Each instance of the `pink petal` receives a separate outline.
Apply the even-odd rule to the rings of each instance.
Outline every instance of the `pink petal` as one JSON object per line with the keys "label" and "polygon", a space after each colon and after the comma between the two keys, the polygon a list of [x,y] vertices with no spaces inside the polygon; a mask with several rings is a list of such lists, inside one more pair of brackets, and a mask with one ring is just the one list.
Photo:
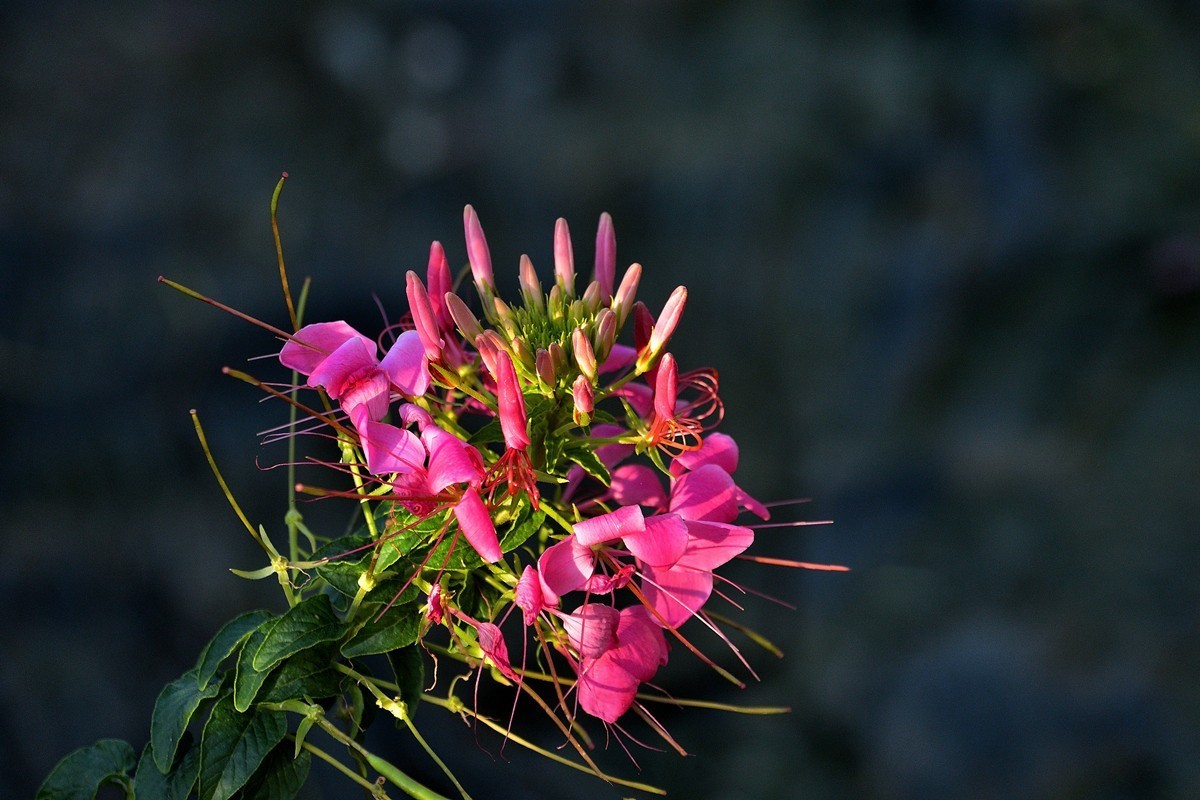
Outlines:
{"label": "pink petal", "polygon": [[671,489],[669,510],[688,520],[709,520],[721,522],[732,522],[737,516],[736,486],[729,474],[715,464],[707,464],[676,479]]}
{"label": "pink petal", "polygon": [[490,514],[474,487],[468,487],[459,501],[453,508],[454,514],[467,540],[485,562],[493,563],[503,558],[496,532]]}
{"label": "pink petal", "polygon": [[626,369],[635,363],[637,352],[634,348],[627,345],[619,344],[614,344],[606,359],[599,367],[599,373],[606,373]]}
{"label": "pink petal", "polygon": [[678,560],[678,566],[710,571],[724,564],[747,549],[753,543],[754,533],[750,528],[717,522],[688,521],[686,525],[689,538],[685,552]]}
{"label": "pink petal", "polygon": [[587,603],[570,614],[560,616],[563,627],[571,643],[583,658],[595,658],[618,644],[616,632],[620,613],[615,608],[601,603]]}
{"label": "pink petal", "polygon": [[428,462],[428,478],[429,488],[432,493],[437,493],[449,486],[458,483],[478,484],[484,477],[480,456],[473,448],[452,434],[436,426],[430,426],[420,433],[429,455]]}
{"label": "pink petal", "polygon": [[630,464],[619,467],[612,473],[610,491],[612,497],[619,505],[640,505],[655,509],[667,506],[667,496],[659,479],[657,471],[650,467],[642,464]]}
{"label": "pink petal", "polygon": [[583,588],[588,594],[609,594],[625,587],[633,576],[634,568],[633,564],[625,564],[619,568],[617,572],[611,575],[597,573],[588,578]]}
{"label": "pink petal", "polygon": [[667,567],[678,561],[688,547],[689,541],[689,526],[679,517],[673,513],[646,518],[644,532],[625,535],[622,540],[626,548],[643,563],[658,567]]}
{"label": "pink petal", "polygon": [[356,428],[362,430],[362,420],[378,421],[386,416],[390,400],[390,384],[385,373],[378,366],[368,366],[348,376],[338,389],[340,404],[354,423]]}
{"label": "pink petal", "polygon": [[416,424],[419,431],[423,432],[425,428],[434,424],[432,417],[427,411],[411,403],[405,403],[400,405],[398,410],[401,418],[406,426]]}
{"label": "pink petal", "polygon": [[538,570],[544,602],[548,605],[557,605],[562,594],[582,588],[594,571],[594,555],[589,548],[579,543],[575,536],[570,536],[562,541],[547,548],[541,555],[538,562]]}
{"label": "pink petal", "polygon": [[622,507],[614,511],[573,524],[575,537],[581,545],[590,546],[618,539],[631,534],[639,533],[645,530],[644,518],[639,506],[634,505]]}
{"label": "pink petal", "polygon": [[770,519],[770,515],[769,511],[765,505],[756,499],[752,497],[739,487],[735,487],[735,493],[739,506],[749,511],[764,520]]}
{"label": "pink petal", "polygon": [[541,580],[536,569],[528,565],[524,569],[515,589],[514,603],[522,609],[525,626],[531,625],[538,614],[546,608],[541,587]]}
{"label": "pink petal", "polygon": [[687,471],[694,470],[707,464],[715,464],[732,476],[737,469],[739,458],[739,448],[732,436],[722,433],[712,433],[704,436],[700,449],[683,452],[671,462],[670,470],[673,475],[680,475]]}
{"label": "pink petal", "polygon": [[648,566],[643,569],[642,591],[648,604],[657,611],[666,627],[679,627],[704,605],[711,593],[713,586],[713,577],[710,571],[688,568],[678,564],[665,570]]}
{"label": "pink petal", "polygon": [[499,627],[493,623],[483,622],[476,626],[478,641],[480,648],[486,656],[503,675],[514,682],[520,682],[520,678],[512,668],[506,645]]}
{"label": "pink petal", "polygon": [[662,356],[656,371],[653,404],[656,416],[662,419],[674,419],[677,396],[677,382],[678,370],[676,362],[672,354],[667,353]]}
{"label": "pink petal", "polygon": [[606,654],[600,658],[583,662],[581,667],[577,684],[578,698],[580,706],[586,712],[608,723],[614,723],[627,711],[634,701],[639,682]]}
{"label": "pink petal", "polygon": [[378,366],[376,355],[377,349],[373,343],[368,345],[363,338],[351,338],[346,340],[323,360],[309,376],[308,385],[323,387],[332,398],[337,399],[355,376]]}
{"label": "pink petal", "polygon": [[424,394],[430,384],[430,375],[425,350],[419,335],[414,329],[401,334],[389,349],[380,365],[387,374],[392,382],[400,391],[409,396],[418,397]]}
{"label": "pink petal", "polygon": [[668,648],[663,632],[647,608],[639,604],[621,610],[617,631],[618,646],[613,655],[615,662],[640,682],[648,681],[655,675],[659,667],[666,664],[668,659]]}
{"label": "pink petal", "polygon": [[373,355],[376,351],[375,343],[343,321],[308,324],[295,333],[292,338],[285,343],[279,357],[282,364],[287,367],[307,376],[312,374],[323,361],[349,339],[356,338],[361,339]]}
{"label": "pink petal", "polygon": [[409,431],[389,424],[367,420],[358,428],[369,471],[375,475],[385,475],[395,473],[409,473],[423,466],[425,455],[425,449],[418,437]]}

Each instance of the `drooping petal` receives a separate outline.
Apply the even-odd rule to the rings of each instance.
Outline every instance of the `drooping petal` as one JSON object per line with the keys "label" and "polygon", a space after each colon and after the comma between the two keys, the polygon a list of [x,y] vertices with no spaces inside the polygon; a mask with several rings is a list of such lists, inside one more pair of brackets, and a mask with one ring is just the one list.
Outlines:
{"label": "drooping petal", "polygon": [[694,613],[703,606],[711,594],[713,586],[713,577],[711,571],[677,565],[664,569],[647,566],[642,571],[643,578],[641,588],[646,602],[658,613],[666,627],[678,627],[691,618]]}
{"label": "drooping petal", "polygon": [[425,428],[434,424],[432,416],[424,409],[410,403],[405,403],[400,405],[398,410],[401,418],[406,426],[416,424],[419,431],[423,432]]}
{"label": "drooping petal", "polygon": [[598,544],[615,540],[630,535],[645,531],[645,521],[639,505],[622,506],[614,511],[584,520],[574,524],[574,534],[579,543],[589,547]]}
{"label": "drooping petal", "polygon": [[658,567],[667,567],[679,560],[689,545],[689,527],[677,514],[665,514],[652,516],[645,519],[644,531],[625,535],[622,540],[626,548],[643,563]]}
{"label": "drooping petal", "polygon": [[452,509],[461,529],[471,545],[485,562],[494,563],[503,557],[496,532],[490,514],[474,487],[468,487],[459,501]]}
{"label": "drooping petal", "polygon": [[589,714],[609,723],[614,723],[627,711],[634,701],[639,682],[606,654],[600,658],[583,662],[576,685],[580,707]]}
{"label": "drooping petal", "polygon": [[608,605],[593,602],[585,604],[570,614],[561,615],[560,620],[571,643],[583,658],[595,658],[618,644],[616,632],[620,614],[616,609]]}
{"label": "drooping petal", "polygon": [[666,664],[668,659],[668,647],[661,628],[654,620],[652,615],[644,606],[636,605],[621,610],[617,630],[618,646],[614,655],[615,662],[640,682],[648,681],[655,675],[659,667]]}
{"label": "drooping petal", "polygon": [[677,478],[671,487],[669,510],[688,520],[707,520],[721,522],[732,522],[737,516],[736,486],[729,474],[715,464],[708,464]]}
{"label": "drooping petal", "polygon": [[524,569],[515,589],[514,603],[522,609],[524,623],[527,627],[532,624],[537,615],[547,607],[545,603],[541,587],[541,581],[537,570],[528,564]]}
{"label": "drooping petal", "polygon": [[425,449],[419,438],[408,430],[384,423],[365,420],[358,428],[369,471],[375,475],[386,475],[394,473],[409,473],[423,466],[426,454]]}
{"label": "drooping petal", "polygon": [[753,543],[754,533],[751,528],[724,523],[704,521],[688,521],[686,524],[688,539],[686,550],[678,560],[679,566],[686,566],[695,569],[711,571],[724,564],[747,549]]}
{"label": "drooping petal", "polygon": [[653,509],[664,508],[667,504],[667,496],[659,479],[657,470],[643,464],[628,464],[616,468],[611,474],[610,491],[613,500],[622,505],[631,505],[636,504]]}
{"label": "drooping petal", "polygon": [[623,371],[632,365],[636,359],[637,351],[631,346],[620,344],[614,344],[607,357],[597,370],[602,374],[617,371]]}
{"label": "drooping petal", "polygon": [[614,574],[595,573],[588,579],[582,588],[589,594],[609,594],[625,587],[633,576],[635,569],[633,564],[624,564]]}
{"label": "drooping petal", "polygon": [[484,476],[481,460],[477,451],[457,437],[435,425],[428,427],[420,434],[429,454],[428,463],[428,480],[430,491],[436,493],[456,483],[479,484]]}
{"label": "drooping petal", "polygon": [[588,713],[610,723],[616,722],[633,703],[640,683],[651,679],[661,665],[666,663],[668,654],[666,642],[661,629],[653,620],[651,614],[641,605],[620,610],[617,628],[617,645],[594,659],[585,659],[581,662],[577,687],[580,705]]}
{"label": "drooping petal", "polygon": [[496,668],[508,679],[520,683],[520,678],[512,668],[505,642],[498,626],[488,622],[477,623],[476,629],[480,648]]}
{"label": "drooping petal", "polygon": [[538,573],[544,602],[548,605],[557,605],[562,595],[582,588],[595,571],[595,556],[589,548],[579,543],[576,537],[572,535],[545,550],[538,559]]}
{"label": "drooping petal", "polygon": [[394,385],[407,395],[418,397],[424,394],[430,384],[430,375],[425,350],[419,334],[415,330],[402,333],[389,349],[380,365],[387,374]]}
{"label": "drooping petal", "polygon": [[323,361],[349,339],[356,338],[361,339],[372,355],[376,353],[375,343],[343,321],[335,321],[306,325],[296,332],[284,345],[279,356],[281,363],[285,366],[307,376],[312,374]]}

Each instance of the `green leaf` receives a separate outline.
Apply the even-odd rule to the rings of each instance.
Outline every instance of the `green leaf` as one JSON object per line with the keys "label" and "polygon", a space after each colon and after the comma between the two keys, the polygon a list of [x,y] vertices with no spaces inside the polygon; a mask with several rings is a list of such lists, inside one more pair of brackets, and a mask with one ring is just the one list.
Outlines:
{"label": "green leaf", "polygon": [[199,767],[199,747],[189,747],[184,753],[178,764],[165,774],[156,766],[152,744],[147,744],[138,763],[134,784],[135,794],[138,800],[186,800],[190,794],[197,778]]}
{"label": "green leaf", "polygon": [[239,711],[247,711],[271,670],[256,670],[252,664],[253,657],[265,639],[269,630],[282,618],[274,618],[266,621],[250,635],[238,656],[236,664],[233,697],[234,706]]}
{"label": "green leaf", "polygon": [[214,698],[220,692],[220,682],[201,688],[197,681],[197,671],[193,669],[166,685],[158,696],[152,713],[150,737],[154,760],[160,772],[165,774],[170,771],[179,742],[197,709],[204,700]]}
{"label": "green leaf", "polygon": [[338,639],[345,633],[345,625],[333,609],[329,597],[323,594],[311,597],[288,610],[270,629],[261,645],[252,657],[252,666],[258,671],[267,670],[289,656],[322,642]]}
{"label": "green leaf", "polygon": [[105,739],[75,751],[63,758],[50,773],[37,792],[34,800],[92,800],[101,786],[107,783],[128,783],[128,775],[136,766],[137,758],[131,746],[122,740]]}
{"label": "green leaf", "polygon": [[523,514],[516,520],[512,526],[501,538],[500,544],[502,552],[507,553],[517,549],[536,533],[542,525],[545,519],[545,512],[539,510],[534,512],[525,519]]}
{"label": "green leaf", "polygon": [[595,450],[583,443],[576,443],[564,449],[564,454],[569,460],[578,465],[588,474],[607,486],[611,484],[611,475],[609,470],[597,456]]}
{"label": "green leaf", "polygon": [[351,658],[382,653],[412,644],[416,641],[421,620],[421,616],[415,604],[409,603],[402,605],[394,605],[378,617],[383,605],[371,607],[372,616],[366,624],[346,642],[341,645],[341,654]]}
{"label": "green leaf", "polygon": [[400,688],[400,697],[407,705],[410,718],[414,717],[419,703],[423,695],[425,680],[424,661],[421,648],[416,644],[388,652],[387,658],[395,677],[395,682]]}
{"label": "green leaf", "polygon": [[221,663],[237,649],[248,636],[264,622],[274,616],[267,610],[255,610],[242,614],[225,624],[203,650],[197,662],[197,681],[201,687],[206,686],[215,675]]}
{"label": "green leaf", "polygon": [[341,537],[326,544],[313,554],[313,560],[334,559],[315,567],[316,573],[340,593],[352,598],[358,592],[358,578],[370,562],[374,547],[359,548],[373,544],[365,529],[357,533]]}
{"label": "green leaf", "polygon": [[306,780],[310,768],[311,758],[308,752],[304,751],[294,758],[289,747],[276,747],[267,757],[246,786],[242,794],[243,800],[291,800],[296,796]]}
{"label": "green leaf", "polygon": [[281,712],[256,710],[241,714],[236,710],[230,697],[226,697],[214,707],[202,734],[199,779],[199,800],[227,800],[249,780],[267,755],[287,734],[286,715]]}
{"label": "green leaf", "polygon": [[343,675],[331,667],[337,652],[331,645],[306,650],[286,660],[272,672],[263,685],[259,698],[260,702],[282,703],[287,700],[308,698],[321,699],[340,695]]}
{"label": "green leaf", "polygon": [[[446,570],[458,571],[475,569],[483,565],[483,560],[466,539],[460,532],[457,536],[448,534],[433,552],[428,561],[430,565],[445,565]],[[500,548],[503,553],[511,552],[530,538],[541,526],[545,517],[544,512],[538,511],[527,517],[524,510],[500,536]],[[454,548],[447,559],[447,553],[452,543]]]}

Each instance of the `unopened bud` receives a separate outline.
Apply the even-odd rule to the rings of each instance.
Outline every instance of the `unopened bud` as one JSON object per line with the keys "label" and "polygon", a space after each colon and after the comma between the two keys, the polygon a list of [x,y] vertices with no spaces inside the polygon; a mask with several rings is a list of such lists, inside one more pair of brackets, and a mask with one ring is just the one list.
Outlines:
{"label": "unopened bud", "polygon": [[564,294],[562,288],[556,283],[550,290],[547,297],[547,304],[548,314],[552,320],[558,321],[562,319],[564,314]]}
{"label": "unopened bud", "polygon": [[607,303],[611,300],[615,274],[616,256],[616,245],[615,234],[611,216],[605,211],[600,218],[596,240],[595,268],[594,279],[599,284],[602,302]]}
{"label": "unopened bud", "polygon": [[477,319],[462,299],[452,292],[446,292],[443,297],[446,308],[459,331],[467,342],[474,342],[483,331]]}
{"label": "unopened bud", "polygon": [[492,302],[495,314],[495,319],[505,331],[510,338],[515,337],[518,332],[516,322],[511,309],[505,301],[498,296],[492,298]]}
{"label": "unopened bud", "polygon": [[556,285],[561,287],[561,291],[570,296],[574,294],[574,281],[575,275],[573,253],[568,226],[565,219],[559,218],[556,223],[554,238],[554,254],[556,281]]}
{"label": "unopened bud", "polygon": [[424,285],[416,273],[410,270],[406,274],[406,292],[414,325],[428,359],[434,361],[440,358],[443,344],[430,300]]}
{"label": "unopened bud", "polygon": [[535,363],[537,375],[544,385],[548,387],[554,387],[556,382],[556,376],[553,361],[548,350],[543,348],[537,350],[535,358]]}
{"label": "unopened bud", "polygon": [[584,293],[582,298],[583,304],[588,313],[594,313],[602,305],[602,289],[600,285],[597,281],[592,281],[588,286]]}
{"label": "unopened bud", "polygon": [[618,329],[617,314],[611,309],[602,309],[597,316],[596,328],[593,341],[593,349],[595,360],[602,365],[611,352],[616,340]]}
{"label": "unopened bud", "polygon": [[677,396],[677,381],[678,371],[674,357],[669,352],[662,355],[655,378],[655,391],[653,401],[655,413],[660,419],[674,419]]}
{"label": "unopened bud", "polygon": [[428,289],[427,293],[440,331],[449,333],[453,330],[454,322],[445,306],[444,295],[452,290],[452,281],[448,263],[443,247],[437,240],[431,243],[426,282]]}
{"label": "unopened bud", "polygon": [[581,328],[576,328],[572,334],[572,348],[576,363],[581,373],[591,381],[595,381],[597,369],[597,361],[590,340]]}
{"label": "unopened bud", "polygon": [[556,342],[552,342],[548,345],[548,349],[556,374],[565,375],[568,370],[568,358],[564,349]]}
{"label": "unopened bud", "polygon": [[617,315],[618,329],[622,328],[632,309],[642,274],[642,268],[640,264],[634,263],[627,269],[614,298],[613,308]]}
{"label": "unopened bud", "polygon": [[464,228],[468,258],[474,281],[481,294],[494,292],[494,280],[489,248],[477,215],[472,206],[468,204],[464,210]]}
{"label": "unopened bud", "polygon": [[573,409],[573,418],[576,424],[587,427],[590,423],[591,415],[594,410],[594,396],[592,384],[584,375],[578,375],[572,385]]}
{"label": "unopened bud", "polygon": [[526,255],[522,255],[520,261],[520,268],[519,277],[521,289],[527,308],[535,309],[540,315],[544,310],[544,298],[540,284],[530,258]]}
{"label": "unopened bud", "polygon": [[634,304],[633,312],[634,330],[634,348],[640,353],[648,344],[654,324],[654,317],[644,303],[639,301]]}
{"label": "unopened bud", "polygon": [[529,344],[522,337],[516,337],[512,341],[508,349],[514,360],[520,364],[526,372],[531,372],[535,370],[535,355]]}
{"label": "unopened bud", "polygon": [[477,350],[483,363],[489,374],[495,377],[497,370],[496,362],[498,352],[502,349],[495,340],[494,335],[494,331],[488,330],[478,335],[474,341]]}
{"label": "unopened bud", "polygon": [[673,291],[665,305],[662,312],[652,328],[646,348],[638,353],[637,370],[640,373],[647,371],[655,362],[671,338],[677,326],[685,305],[687,297],[686,287],[680,286]]}

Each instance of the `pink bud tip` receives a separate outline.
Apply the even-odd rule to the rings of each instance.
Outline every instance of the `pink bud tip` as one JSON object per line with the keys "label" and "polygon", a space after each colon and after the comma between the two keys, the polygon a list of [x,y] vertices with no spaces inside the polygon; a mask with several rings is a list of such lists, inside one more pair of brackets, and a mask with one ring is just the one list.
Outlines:
{"label": "pink bud tip", "polygon": [[473,277],[477,287],[494,287],[494,280],[490,252],[478,217],[472,206],[468,204],[464,210],[464,228],[469,262]]}
{"label": "pink bud tip", "polygon": [[556,223],[554,237],[554,257],[556,278],[559,285],[563,286],[563,290],[573,295],[573,285],[575,272],[572,246],[568,226],[565,219],[559,218]]}
{"label": "pink bud tip", "polygon": [[601,215],[597,232],[594,279],[600,284],[602,301],[606,303],[611,299],[615,275],[616,255],[616,246],[615,233],[611,217],[608,213],[604,211]]}

